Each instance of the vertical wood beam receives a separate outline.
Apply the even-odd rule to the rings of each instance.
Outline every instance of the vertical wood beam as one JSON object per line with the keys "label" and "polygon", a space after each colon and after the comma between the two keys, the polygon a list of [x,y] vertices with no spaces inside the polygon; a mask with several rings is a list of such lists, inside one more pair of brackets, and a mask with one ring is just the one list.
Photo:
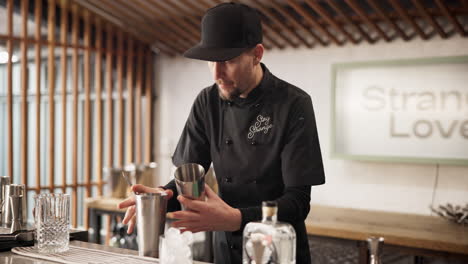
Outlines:
{"label": "vertical wood beam", "polygon": [[7,41],[7,51],[8,55],[7,70],[7,112],[8,126],[7,124],[8,138],[7,140],[8,144],[8,174],[11,178],[11,182],[14,183],[13,166],[13,103],[12,98],[13,88],[13,72],[12,65],[13,43],[13,38],[12,40],[13,32],[13,0],[7,0],[7,35],[9,38]]}
{"label": "vertical wood beam", "polygon": [[145,94],[146,100],[146,113],[145,118],[146,116],[145,127],[146,131],[145,132],[145,163],[151,162],[152,156],[151,158],[153,132],[152,128],[153,124],[152,116],[153,118],[152,105],[152,99],[153,93],[152,95],[153,81],[153,67],[154,63],[152,54],[151,50],[148,49],[145,56],[146,60]]}
{"label": "vertical wood beam", "polygon": [[128,37],[127,42],[127,72],[126,77],[127,85],[127,111],[126,109],[127,116],[126,125],[127,129],[126,138],[126,151],[127,157],[126,162],[130,163],[134,162],[134,97],[133,76],[134,54],[134,40],[130,37]]}
{"label": "vertical wood beam", "polygon": [[72,158],[72,179],[73,183],[72,194],[72,209],[73,213],[72,224],[75,228],[77,225],[77,211],[78,205],[77,201],[78,179],[78,154],[77,156],[78,148],[78,106],[79,102],[78,93],[79,64],[78,57],[79,33],[79,18],[78,7],[75,3],[72,7],[72,43],[73,47],[72,56],[72,81],[73,85],[72,90],[73,99],[72,116],[72,152],[71,150]]}
{"label": "vertical wood beam", "polygon": [[144,46],[140,44],[137,47],[137,66],[136,75],[137,73],[136,82],[136,88],[135,103],[136,107],[135,118],[135,124],[136,132],[135,141],[136,149],[135,162],[139,165],[142,161],[142,117],[141,100],[142,100],[141,96],[143,88],[143,76],[144,72],[143,59],[143,54]]}
{"label": "vertical wood beam", "polygon": [[[91,27],[90,16],[89,11],[85,10],[84,13],[84,45],[86,49],[84,51],[84,69],[83,73],[85,98],[84,103],[84,154],[83,152],[84,160],[84,171],[85,197],[91,197],[91,173],[92,175],[91,166],[91,121],[91,106],[90,91],[91,87],[90,78],[90,74],[91,38]],[[84,220],[84,225],[87,230],[89,225],[88,213],[85,209]],[[99,230],[95,231],[99,233]]]}
{"label": "vertical wood beam", "polygon": [[113,167],[113,162],[114,144],[113,140],[114,136],[113,123],[113,98],[112,100],[113,83],[113,29],[111,25],[107,23],[106,46],[106,92],[107,122],[107,136],[106,134],[107,142],[107,146],[108,160],[107,167]]}
{"label": "vertical wood beam", "polygon": [[49,0],[48,5],[48,72],[48,78],[49,118],[49,144],[48,149],[49,155],[48,159],[49,159],[49,190],[52,194],[54,192],[55,178],[55,104],[54,100],[55,92],[55,58],[54,54],[55,50],[55,15],[56,1],[54,0]]}
{"label": "vertical wood beam", "polygon": [[36,72],[35,70],[36,78],[36,101],[36,151],[35,155],[36,165],[36,194],[39,194],[41,190],[41,132],[41,68],[42,61],[41,56],[41,42],[40,44],[41,36],[41,26],[42,4],[42,0],[35,0],[35,38],[36,42],[35,47],[35,58]]}
{"label": "vertical wood beam", "polygon": [[28,132],[28,103],[27,99],[28,93],[28,69],[27,42],[25,41],[28,37],[27,23],[28,21],[28,8],[29,0],[21,0],[21,7],[22,31],[23,42],[21,40],[21,183],[28,187],[27,167],[28,169]]}
{"label": "vertical wood beam", "polygon": [[124,51],[123,42],[123,32],[119,30],[118,33],[118,38],[117,43],[118,41],[117,60],[117,90],[118,94],[117,105],[118,123],[117,146],[117,154],[118,152],[117,161],[117,166],[122,167],[123,165],[123,153],[124,143],[123,134],[124,128],[123,101],[123,55]]}
{"label": "vertical wood beam", "polygon": [[68,37],[67,39],[68,31],[68,10],[67,5],[68,1],[62,0],[61,11],[61,30],[60,37],[62,46],[61,61],[61,68],[62,78],[61,77],[62,94],[62,151],[61,155],[62,159],[62,187],[63,193],[66,193],[66,188],[67,180],[66,182],[67,164],[67,114],[67,70],[68,72],[67,63],[67,51]]}
{"label": "vertical wood beam", "polygon": [[103,164],[102,145],[102,126],[103,128],[102,119],[102,26],[100,18],[96,18],[95,23],[96,28],[95,35],[96,42],[95,65],[95,92],[96,96],[95,100],[96,124],[96,174],[98,195],[101,196],[103,195],[103,189],[102,170]]}

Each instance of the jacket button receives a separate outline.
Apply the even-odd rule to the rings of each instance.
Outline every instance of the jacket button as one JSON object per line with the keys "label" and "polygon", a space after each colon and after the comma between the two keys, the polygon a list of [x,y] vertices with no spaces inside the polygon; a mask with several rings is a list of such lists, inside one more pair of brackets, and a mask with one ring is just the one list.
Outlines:
{"label": "jacket button", "polygon": [[252,142],[251,140],[251,145],[253,146],[257,145],[257,143],[254,139]]}
{"label": "jacket button", "polygon": [[230,101],[227,102],[228,106],[232,106],[232,102]]}
{"label": "jacket button", "polygon": [[258,182],[255,180],[252,182],[255,184]]}
{"label": "jacket button", "polygon": [[227,183],[231,183],[232,182],[232,178],[230,177],[226,177],[224,181]]}
{"label": "jacket button", "polygon": [[256,105],[255,103],[255,107],[259,107],[261,105],[257,103]]}
{"label": "jacket button", "polygon": [[231,139],[227,138],[225,141],[226,146],[227,145],[231,145],[233,143]]}
{"label": "jacket button", "polygon": [[236,249],[236,246],[233,244],[231,244],[230,247],[230,249]]}

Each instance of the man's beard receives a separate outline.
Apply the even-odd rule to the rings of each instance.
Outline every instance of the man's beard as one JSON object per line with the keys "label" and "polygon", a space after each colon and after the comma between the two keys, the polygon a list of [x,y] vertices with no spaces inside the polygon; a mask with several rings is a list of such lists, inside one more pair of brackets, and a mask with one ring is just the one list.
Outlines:
{"label": "man's beard", "polygon": [[217,89],[218,87],[218,93],[221,98],[225,100],[232,100],[232,99],[240,96],[241,95],[241,91],[237,89],[234,90],[229,93],[225,94],[223,93],[221,88],[220,88],[218,84]]}

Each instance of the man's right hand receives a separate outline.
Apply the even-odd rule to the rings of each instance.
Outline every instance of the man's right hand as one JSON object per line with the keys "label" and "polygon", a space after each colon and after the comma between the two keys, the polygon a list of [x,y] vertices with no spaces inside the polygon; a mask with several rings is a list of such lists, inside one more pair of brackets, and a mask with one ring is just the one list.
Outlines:
{"label": "man's right hand", "polygon": [[[135,198],[134,194],[119,204],[118,205],[119,210],[123,208],[128,208],[126,212],[125,216],[122,222],[124,224],[128,224],[127,234],[131,234],[133,232],[135,225],[136,221],[135,208]],[[131,189],[135,193],[157,193],[166,192],[168,201],[173,195],[172,190],[165,190],[161,188],[153,188],[149,187],[139,184],[134,184]]]}

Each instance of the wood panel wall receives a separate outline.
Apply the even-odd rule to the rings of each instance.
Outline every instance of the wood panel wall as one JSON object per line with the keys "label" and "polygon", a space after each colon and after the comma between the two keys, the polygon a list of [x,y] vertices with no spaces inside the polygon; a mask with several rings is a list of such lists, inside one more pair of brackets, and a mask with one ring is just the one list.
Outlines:
{"label": "wood panel wall", "polygon": [[[79,202],[79,189],[84,188],[84,197],[102,196],[105,180],[102,170],[104,166],[117,168],[129,163],[151,162],[152,125],[152,72],[153,56],[149,46],[100,17],[77,6],[69,0],[49,0],[45,2],[38,0],[6,0],[6,16],[0,23],[6,22],[6,32],[0,32],[0,39],[6,43],[6,49],[8,53],[6,89],[7,121],[7,165],[5,170],[14,183],[21,183],[27,186],[28,191],[38,193],[42,191],[57,192],[68,192],[72,194],[72,226],[77,226],[77,213]],[[20,98],[20,131],[15,132],[13,126],[13,100],[15,96]],[[21,74],[20,95],[14,94],[13,67],[15,63],[20,63]],[[16,15],[21,16],[20,35],[14,33],[13,16],[16,9],[20,11]],[[20,172],[14,171],[14,151],[20,151]],[[47,124],[41,123],[41,107],[47,101]],[[32,64],[35,68],[35,81],[28,83],[28,70]],[[13,61],[14,47],[20,47],[19,62]],[[28,21],[35,24],[34,34],[28,35]],[[46,159],[47,175],[43,173],[41,161]],[[46,62],[48,71],[44,76],[43,67],[35,67]],[[28,175],[28,166],[34,166],[34,175]],[[83,156],[83,168],[79,168],[79,155]],[[35,114],[28,117],[28,108],[33,108]],[[32,118],[35,125],[28,127],[28,121]],[[16,136],[20,138],[18,146],[14,145]],[[83,226],[88,227],[86,212]],[[41,133],[41,128],[45,125],[47,133]],[[28,137],[33,139],[34,144],[29,145]],[[27,153],[32,149],[36,149],[32,156]],[[79,116],[83,116],[83,124],[79,123]],[[40,142],[48,142],[45,149]],[[61,137],[61,145],[57,141],[57,137]],[[117,94],[114,104],[113,94]],[[71,115],[66,114],[71,107]],[[115,110],[118,118],[113,118]],[[31,179],[37,183],[31,185]],[[32,82],[35,87],[28,87]],[[95,185],[98,192],[93,192]],[[59,180],[63,184],[55,184]],[[46,80],[40,79],[45,76]]]}

